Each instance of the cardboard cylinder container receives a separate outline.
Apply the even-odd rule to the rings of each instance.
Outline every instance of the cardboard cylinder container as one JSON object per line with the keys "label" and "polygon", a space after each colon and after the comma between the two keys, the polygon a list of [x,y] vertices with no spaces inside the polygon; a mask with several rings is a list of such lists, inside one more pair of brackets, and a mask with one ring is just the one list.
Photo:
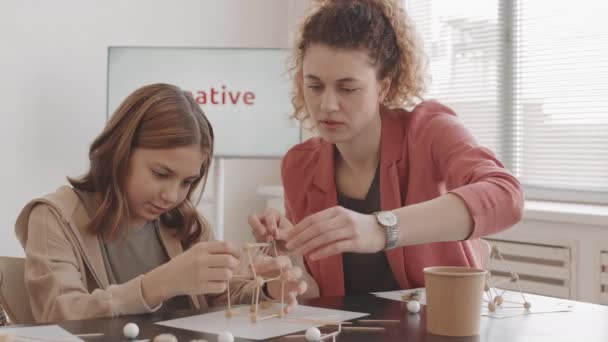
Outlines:
{"label": "cardboard cylinder container", "polygon": [[427,332],[432,334],[446,336],[473,336],[479,334],[481,315],[482,298],[487,271],[475,268],[451,266],[425,267],[424,272],[426,292],[426,312]]}

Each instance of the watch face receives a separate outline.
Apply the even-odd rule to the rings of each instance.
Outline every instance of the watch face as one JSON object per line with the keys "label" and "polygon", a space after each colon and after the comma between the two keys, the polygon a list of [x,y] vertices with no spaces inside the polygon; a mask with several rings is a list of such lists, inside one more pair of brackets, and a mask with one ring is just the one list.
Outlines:
{"label": "watch face", "polygon": [[382,212],[378,213],[378,220],[382,225],[387,226],[395,226],[397,223],[397,218],[395,214],[391,212]]}

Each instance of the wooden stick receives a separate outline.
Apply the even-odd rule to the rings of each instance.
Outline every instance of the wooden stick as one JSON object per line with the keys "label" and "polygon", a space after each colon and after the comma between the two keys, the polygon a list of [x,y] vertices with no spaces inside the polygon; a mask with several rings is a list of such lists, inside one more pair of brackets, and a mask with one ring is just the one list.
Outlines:
{"label": "wooden stick", "polygon": [[379,332],[384,331],[387,329],[384,327],[356,327],[350,326],[352,327],[343,327],[342,330],[347,331],[362,331]]}
{"label": "wooden stick", "polygon": [[104,333],[87,333],[85,334],[77,334],[74,336],[78,337],[83,338],[88,338],[103,337],[104,335]]}
{"label": "wooden stick", "polygon": [[270,315],[258,318],[258,321],[266,320],[267,319],[274,318],[279,316],[279,314],[273,314],[271,315]]}
{"label": "wooden stick", "polygon": [[360,323],[369,324],[379,323],[383,323],[398,324],[402,322],[400,320],[384,319],[361,319],[356,322]]}
{"label": "wooden stick", "polygon": [[249,275],[236,274],[235,276],[234,274],[232,278],[235,279],[235,278],[238,279],[253,280],[253,278]]}
{"label": "wooden stick", "polygon": [[227,303],[228,311],[231,312],[231,298],[230,285],[230,281],[228,281],[227,284],[227,295],[228,299]]}
{"label": "wooden stick", "polygon": [[350,325],[354,324],[351,322],[346,322],[326,321],[318,320],[305,318],[291,317],[287,318],[283,318],[288,321],[305,322],[312,323],[327,326],[339,326],[340,324],[345,325]]}

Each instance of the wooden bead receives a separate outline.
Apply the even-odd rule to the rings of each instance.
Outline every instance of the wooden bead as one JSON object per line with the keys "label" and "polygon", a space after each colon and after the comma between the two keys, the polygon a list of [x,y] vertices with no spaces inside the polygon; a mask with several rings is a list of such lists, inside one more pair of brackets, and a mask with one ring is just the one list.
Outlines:
{"label": "wooden bead", "polygon": [[218,342],[234,342],[234,337],[231,332],[225,331],[223,332],[221,332],[218,336]]}
{"label": "wooden bead", "polygon": [[496,305],[493,301],[489,303],[488,304],[488,310],[492,312],[494,312],[496,309]]}
{"label": "wooden bead", "polygon": [[408,302],[407,305],[408,312],[413,313],[417,313],[419,312],[421,307],[419,302],[415,300],[412,300]]}
{"label": "wooden bead", "polygon": [[135,339],[139,334],[139,327],[134,323],[127,323],[123,328],[123,334],[126,339]]}
{"label": "wooden bead", "polygon": [[178,341],[177,337],[171,334],[163,333],[165,334],[156,335],[158,336],[154,337],[153,342],[178,342]]}
{"label": "wooden bead", "polygon": [[319,329],[315,327],[310,327],[312,328],[308,328],[305,333],[305,339],[310,342],[320,341],[321,339],[321,333]]}

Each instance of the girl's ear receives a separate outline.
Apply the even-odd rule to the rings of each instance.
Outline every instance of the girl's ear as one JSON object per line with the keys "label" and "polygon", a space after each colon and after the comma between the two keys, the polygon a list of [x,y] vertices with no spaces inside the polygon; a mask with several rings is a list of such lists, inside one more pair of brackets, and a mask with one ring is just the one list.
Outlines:
{"label": "girl's ear", "polygon": [[392,78],[387,76],[388,77],[386,77],[379,81],[379,95],[380,103],[383,103],[390,89],[390,87],[392,83]]}

